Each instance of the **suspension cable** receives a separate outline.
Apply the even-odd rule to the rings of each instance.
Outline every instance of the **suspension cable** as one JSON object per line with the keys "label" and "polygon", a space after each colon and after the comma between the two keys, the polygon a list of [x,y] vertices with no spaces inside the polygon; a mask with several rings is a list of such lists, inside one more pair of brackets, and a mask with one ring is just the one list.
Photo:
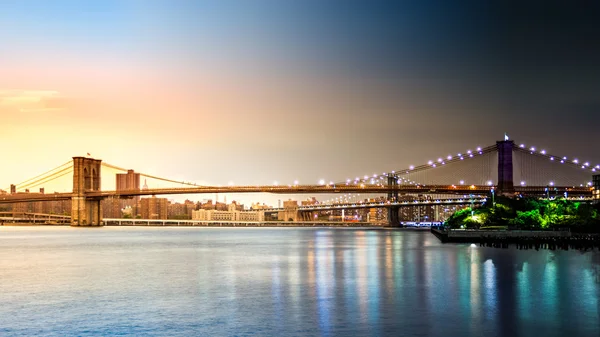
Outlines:
{"label": "suspension cable", "polygon": [[61,170],[54,173],[45,177],[35,180],[23,185],[18,186],[17,189],[21,190],[24,189],[37,186],[39,185],[49,178],[52,178],[63,173],[68,171],[72,171],[74,169],[71,167],[66,167]]}
{"label": "suspension cable", "polygon": [[67,168],[63,170],[65,171],[65,172],[61,174],[56,173],[52,176],[45,178],[45,180],[39,182],[39,183],[25,187],[21,187],[18,189],[30,188],[38,186],[52,181],[62,177],[66,175],[70,174],[73,172],[72,168]]}
{"label": "suspension cable", "polygon": [[[170,179],[163,178],[143,173],[139,173],[140,175],[141,176],[152,179],[160,180],[161,181],[168,182],[185,185],[192,186],[201,186],[196,184],[183,182],[181,181],[177,181]],[[122,171],[128,171],[128,169],[123,168],[110,164],[106,163],[102,163],[102,165],[107,166],[107,167]]]}
{"label": "suspension cable", "polygon": [[62,168],[67,165],[72,165],[73,161],[71,160],[50,170],[46,172],[29,179],[26,180],[20,183],[16,184],[16,186],[22,185],[31,181],[39,178],[61,168]]}

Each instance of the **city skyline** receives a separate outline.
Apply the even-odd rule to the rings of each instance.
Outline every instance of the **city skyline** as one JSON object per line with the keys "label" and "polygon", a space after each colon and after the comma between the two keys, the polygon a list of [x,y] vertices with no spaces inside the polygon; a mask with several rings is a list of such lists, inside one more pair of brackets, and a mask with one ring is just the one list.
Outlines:
{"label": "city skyline", "polygon": [[0,4],[0,36],[3,40],[0,68],[0,113],[3,128],[0,137],[7,146],[0,176],[0,189],[37,175],[78,155],[87,155],[141,172],[177,180],[216,185],[236,184],[315,183],[322,179],[335,181],[399,168],[495,142],[507,132],[512,139],[559,154],[594,161],[600,160],[593,141],[600,117],[597,93],[600,88],[599,47],[593,41],[598,26],[593,24],[597,4],[529,6],[446,4],[442,2],[389,4],[352,1],[323,4],[314,0],[300,3],[257,1],[250,4],[230,1],[168,2],[108,1],[92,3],[21,1]]}

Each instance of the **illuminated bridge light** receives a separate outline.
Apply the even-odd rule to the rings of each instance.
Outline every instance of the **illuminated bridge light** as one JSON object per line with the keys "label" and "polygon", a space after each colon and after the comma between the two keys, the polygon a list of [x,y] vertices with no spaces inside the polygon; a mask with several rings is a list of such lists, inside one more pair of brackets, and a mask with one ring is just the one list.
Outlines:
{"label": "illuminated bridge light", "polygon": [[574,159],[573,162],[573,163],[578,164],[579,160],[578,162],[578,159]]}
{"label": "illuminated bridge light", "polygon": [[460,160],[464,160],[464,159],[461,155]]}
{"label": "illuminated bridge light", "polygon": [[536,148],[535,150],[535,147],[531,147],[530,150],[530,151],[535,152]]}
{"label": "illuminated bridge light", "polygon": [[468,154],[470,155],[468,156],[472,158],[473,156],[473,154]]}
{"label": "illuminated bridge light", "polygon": [[561,160],[560,163],[563,164],[564,164],[564,160]]}
{"label": "illuminated bridge light", "polygon": [[477,151],[480,152],[482,150],[481,147],[477,147]]}
{"label": "illuminated bridge light", "polygon": [[544,155],[546,154],[546,151],[545,150],[541,150],[540,153]]}
{"label": "illuminated bridge light", "polygon": [[525,148],[525,144],[520,144],[519,148],[520,147],[521,148]]}
{"label": "illuminated bridge light", "polygon": [[434,162],[430,160],[429,162],[428,160],[428,165],[432,165],[433,163]]}
{"label": "illuminated bridge light", "polygon": [[451,154],[450,156],[449,154],[447,157],[447,160],[451,160],[452,158]]}
{"label": "illuminated bridge light", "polygon": [[443,160],[442,158],[438,158],[438,160],[437,161],[441,163]]}
{"label": "illuminated bridge light", "polygon": [[550,157],[550,160],[553,161],[554,161],[554,157]]}
{"label": "illuminated bridge light", "polygon": [[563,160],[567,160],[567,159],[566,155],[564,158],[563,156]]}
{"label": "illuminated bridge light", "polygon": [[521,181],[520,184],[521,186],[525,186],[526,182],[525,181]]}
{"label": "illuminated bridge light", "polygon": [[410,165],[409,169],[412,170],[414,169],[414,165]]}
{"label": "illuminated bridge light", "polygon": [[468,149],[467,154],[471,154],[472,152],[473,151],[469,150]]}
{"label": "illuminated bridge light", "polygon": [[584,165],[585,166],[589,166],[589,162],[585,162]]}

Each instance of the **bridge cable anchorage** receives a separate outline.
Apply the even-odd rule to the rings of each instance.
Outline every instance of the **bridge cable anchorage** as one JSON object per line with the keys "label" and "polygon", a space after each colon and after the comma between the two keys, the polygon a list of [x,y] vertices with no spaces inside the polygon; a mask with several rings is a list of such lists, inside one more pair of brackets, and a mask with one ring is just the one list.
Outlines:
{"label": "bridge cable anchorage", "polygon": [[63,169],[52,174],[48,176],[29,183],[22,186],[17,186],[17,190],[29,189],[41,185],[59,178],[64,176],[73,172],[73,168],[71,167],[67,167]]}
{"label": "bridge cable anchorage", "polygon": [[74,161],[70,160],[54,168],[36,176],[32,178],[30,178],[15,185],[16,186],[22,185],[27,183],[33,180],[37,179],[41,177],[49,174],[68,165],[71,167],[73,162]]}
{"label": "bridge cable anchorage", "polygon": [[[165,178],[163,178],[147,174],[139,172],[138,172],[141,176],[152,179],[160,180],[161,181],[174,183],[183,185],[194,186],[201,186],[196,184],[183,182]],[[102,165],[107,167],[121,171],[126,172],[129,170],[127,169],[103,162]]]}

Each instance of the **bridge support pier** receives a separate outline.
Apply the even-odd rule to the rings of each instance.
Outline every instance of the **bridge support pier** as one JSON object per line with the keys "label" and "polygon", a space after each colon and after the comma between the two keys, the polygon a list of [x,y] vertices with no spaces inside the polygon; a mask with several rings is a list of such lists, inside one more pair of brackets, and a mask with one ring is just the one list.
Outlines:
{"label": "bridge support pier", "polygon": [[72,221],[71,226],[102,226],[102,210],[100,200],[92,199],[88,198],[84,197],[73,197],[72,202]]}
{"label": "bridge support pier", "polygon": [[514,141],[510,140],[503,141],[497,141],[498,163],[498,194],[510,194],[514,193],[513,174],[513,164],[512,157],[514,145]]}
{"label": "bridge support pier", "polygon": [[400,221],[399,217],[399,213],[400,207],[398,206],[393,206],[388,208],[388,226],[391,227],[402,227]]}
{"label": "bridge support pier", "polygon": [[[401,227],[399,216],[399,212],[400,206],[392,206],[388,208],[388,226],[393,227]],[[392,174],[388,174],[388,186],[393,187],[398,187],[398,177]],[[397,202],[399,194],[397,190],[388,193],[388,200],[392,202]]]}
{"label": "bridge support pier", "polygon": [[101,171],[101,160],[82,157],[73,157],[73,186],[72,209],[72,219],[71,226],[102,226],[102,212],[100,199],[94,199],[86,197],[86,192],[93,191],[100,191],[101,185],[100,173]]}

